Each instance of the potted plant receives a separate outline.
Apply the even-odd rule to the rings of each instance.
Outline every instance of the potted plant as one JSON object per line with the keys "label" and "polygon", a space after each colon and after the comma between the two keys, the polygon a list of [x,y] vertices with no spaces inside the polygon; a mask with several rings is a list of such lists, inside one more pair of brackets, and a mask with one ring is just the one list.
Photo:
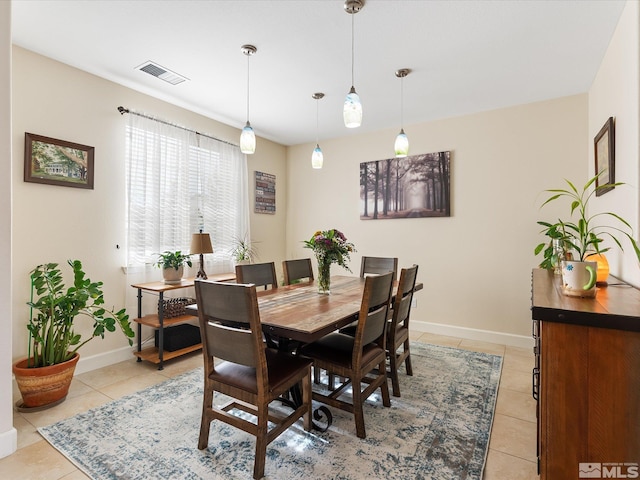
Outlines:
{"label": "potted plant", "polygon": [[[590,178],[581,190],[577,189],[571,181],[564,179],[569,188],[545,190],[552,195],[543,202],[542,207],[559,198],[568,199],[570,208],[569,219],[555,222],[538,221],[538,224],[544,227],[542,232],[551,239],[548,243],[541,243],[535,247],[535,255],[542,253],[544,258],[540,265],[543,268],[552,268],[557,259],[557,248],[555,251],[552,243],[560,244],[571,256],[562,259],[562,266],[564,293],[573,296],[595,296],[596,262],[589,262],[589,256],[593,254],[603,254],[611,248],[602,245],[605,238],[612,240],[623,251],[619,235],[627,237],[640,261],[640,250],[632,235],[633,231],[629,223],[614,212],[600,212],[588,216],[588,203],[599,189],[610,188],[610,184],[598,186],[594,185],[599,175]],[[613,224],[602,225],[604,219],[613,220]],[[625,184],[618,182],[613,187]]]}
{"label": "potted plant", "polygon": [[[49,263],[37,266],[30,274],[31,283],[30,316],[27,327],[29,332],[29,346],[28,357],[15,363],[12,369],[22,396],[21,409],[39,409],[57,404],[65,399],[79,358],[78,350],[84,345],[98,336],[104,338],[105,332],[114,332],[118,326],[133,345],[134,332],[124,308],[117,311],[105,308],[102,288],[103,282],[94,282],[86,278],[80,260],[68,261],[74,274],[73,287],[66,288],[62,274],[56,263]],[[83,316],[93,321],[93,331],[89,337],[84,339],[74,329],[74,322]]]}
{"label": "potted plant", "polygon": [[248,264],[253,262],[257,256],[257,251],[251,241],[245,237],[239,238],[241,237],[236,238],[234,247],[232,249],[231,253],[234,261],[236,265],[241,264]]}
{"label": "potted plant", "polygon": [[158,259],[155,265],[163,270],[164,284],[179,284],[184,274],[184,265],[192,266],[191,258],[189,254],[184,254],[180,251],[166,251],[158,255]]}

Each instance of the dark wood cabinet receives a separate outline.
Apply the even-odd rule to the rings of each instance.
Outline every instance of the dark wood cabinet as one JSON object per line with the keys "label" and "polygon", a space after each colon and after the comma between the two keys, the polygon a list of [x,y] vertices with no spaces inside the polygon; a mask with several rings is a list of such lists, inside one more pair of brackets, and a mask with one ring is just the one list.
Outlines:
{"label": "dark wood cabinet", "polygon": [[638,478],[634,474],[640,461],[640,291],[613,278],[610,286],[598,289],[596,298],[573,298],[561,294],[561,278],[546,270],[534,269],[532,280],[532,317],[534,321],[536,364],[534,371],[534,395],[538,400],[538,459],[541,478],[551,480],[578,479],[580,463],[602,468],[601,476],[591,478]]}

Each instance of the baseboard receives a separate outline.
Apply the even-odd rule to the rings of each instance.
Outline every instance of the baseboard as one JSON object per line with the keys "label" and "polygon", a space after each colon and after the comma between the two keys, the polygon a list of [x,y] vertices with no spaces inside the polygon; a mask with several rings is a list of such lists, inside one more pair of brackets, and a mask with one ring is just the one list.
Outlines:
{"label": "baseboard", "polygon": [[14,453],[17,449],[17,430],[13,427],[7,431],[0,434],[0,458],[6,457]]}
{"label": "baseboard", "polygon": [[131,347],[123,347],[118,349],[88,357],[81,356],[76,367],[75,375],[84,373],[133,358],[133,351]]}
{"label": "baseboard", "polygon": [[532,337],[470,328],[419,321],[411,321],[410,327],[412,331],[437,334],[467,339],[507,345],[516,347],[527,348],[531,348],[535,345]]}

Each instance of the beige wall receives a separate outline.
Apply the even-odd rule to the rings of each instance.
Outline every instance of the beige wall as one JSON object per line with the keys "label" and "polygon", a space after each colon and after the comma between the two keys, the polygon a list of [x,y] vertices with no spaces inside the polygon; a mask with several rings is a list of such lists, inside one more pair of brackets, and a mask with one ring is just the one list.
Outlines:
{"label": "beige wall", "polygon": [[5,174],[0,177],[0,246],[0,263],[4,267],[0,272],[0,327],[3,333],[0,337],[0,459],[16,451],[17,441],[17,433],[13,426],[12,379],[11,364],[12,357],[11,332],[13,327],[11,319],[11,303],[12,293],[11,270],[12,266],[11,251],[11,166],[11,30],[10,26],[11,12],[11,2],[0,2],[0,168]]}
{"label": "beige wall", "polygon": [[309,164],[313,145],[307,144],[288,148],[289,201],[287,208],[287,256],[311,256],[300,244],[317,229],[338,228],[355,244],[358,251],[351,261],[352,270],[358,274],[361,255],[397,256],[401,266],[419,264],[419,279],[426,287],[417,296],[417,305],[412,314],[413,321],[448,325],[444,329],[437,325],[419,325],[427,330],[489,340],[517,343],[530,340],[530,270],[540,261],[533,256],[534,246],[542,240],[536,220],[553,217],[553,209],[540,213],[538,208],[542,190],[555,187],[561,178],[584,178],[587,153],[587,96],[580,95],[549,101],[404,127],[414,154],[451,150],[451,217],[365,221],[359,220],[359,162],[390,158],[397,129],[320,141],[324,154],[324,169],[314,171]]}
{"label": "beige wall", "polygon": [[[13,307],[13,359],[26,356],[26,322],[28,317],[29,271],[40,263],[51,262],[65,263],[70,257],[82,260],[89,277],[104,282],[106,303],[122,307],[128,286],[121,268],[125,264],[124,250],[115,247],[125,243],[125,207],[124,130],[127,119],[116,111],[119,105],[185,126],[231,142],[238,142],[239,130],[110,82],[18,47],[13,47],[13,168],[12,179],[14,190]],[[71,141],[95,147],[95,184],[93,190],[76,189],[23,182],[24,132]],[[261,240],[260,248],[264,258],[284,258],[285,188],[278,188],[278,213],[274,216],[252,215],[252,237]],[[280,185],[285,186],[285,148],[259,137],[256,155],[249,157],[249,182],[255,169],[276,174]],[[127,359],[131,356],[127,342],[119,335],[109,335],[104,341],[94,340],[83,348],[79,371],[87,358],[120,349]],[[135,308],[128,304],[130,316],[135,316]]]}
{"label": "beige wall", "polygon": [[[627,183],[599,197],[592,203],[593,211],[615,211],[633,225],[638,240],[639,222],[640,146],[640,4],[636,1],[630,1],[626,5],[595,79],[589,93],[589,174],[593,175],[595,171],[593,139],[609,117],[613,116],[615,120],[615,181]],[[607,255],[612,273],[617,275],[636,286],[640,286],[640,271],[637,259],[626,240],[623,244],[626,252],[622,253],[614,247]],[[609,241],[611,248],[616,246]]]}

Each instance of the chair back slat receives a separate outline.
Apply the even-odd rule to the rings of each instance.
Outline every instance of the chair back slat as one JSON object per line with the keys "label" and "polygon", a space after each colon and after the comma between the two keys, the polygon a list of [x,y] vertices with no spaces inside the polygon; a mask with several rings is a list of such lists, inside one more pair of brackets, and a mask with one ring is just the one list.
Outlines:
{"label": "chair back slat", "polygon": [[397,276],[398,257],[379,257],[363,256],[361,262],[360,277],[364,277],[368,274],[382,274],[388,272],[393,272],[393,281]]}
{"label": "chair back slat", "polygon": [[284,284],[289,285],[297,280],[306,279],[310,281],[314,280],[314,277],[311,260],[307,258],[303,259],[286,260],[282,262],[284,275]]}
{"label": "chair back slat", "polygon": [[365,287],[357,324],[355,340],[356,348],[354,348],[354,355],[358,354],[357,350],[370,343],[377,342],[383,349],[386,333],[386,327],[393,284],[393,272],[388,272],[381,275],[366,276]]}
{"label": "chair back slat", "polygon": [[403,269],[401,271],[399,283],[393,309],[392,325],[389,327],[393,329],[396,328],[398,324],[404,323],[404,327],[408,327],[408,322],[413,295],[417,277],[418,265],[414,264],[412,267]]}
{"label": "chair back slat", "polygon": [[247,366],[258,367],[264,360],[264,349],[255,286],[221,282],[216,282],[198,279],[194,282],[198,309],[198,314],[205,357],[213,357]]}
{"label": "chair back slat", "polygon": [[266,288],[269,284],[273,288],[277,288],[278,285],[274,262],[267,262],[267,263],[236,265],[235,269],[236,275],[236,281],[241,284],[253,284],[257,286],[263,286]]}

